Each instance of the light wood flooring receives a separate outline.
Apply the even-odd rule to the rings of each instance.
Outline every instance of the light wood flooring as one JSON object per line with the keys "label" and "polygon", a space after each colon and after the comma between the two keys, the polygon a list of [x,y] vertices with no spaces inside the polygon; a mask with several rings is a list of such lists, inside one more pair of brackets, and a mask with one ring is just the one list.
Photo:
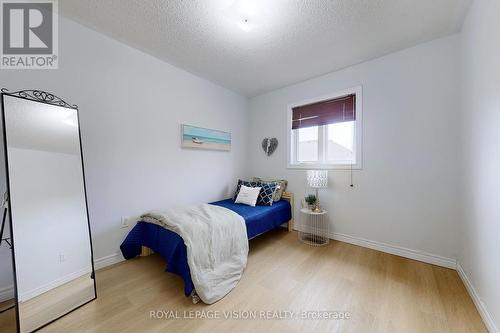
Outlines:
{"label": "light wood flooring", "polygon": [[44,293],[19,304],[20,316],[20,322],[21,332],[30,332],[43,325],[59,317],[70,310],[76,308],[94,298],[94,286],[93,281],[90,277],[90,273],[82,276]]}
{"label": "light wood flooring", "polygon": [[[455,271],[335,241],[331,242],[329,246],[316,248],[300,243],[295,232],[288,233],[284,230],[276,230],[251,241],[248,265],[242,279],[235,289],[215,305],[193,304],[183,293],[183,281],[173,274],[164,272],[165,265],[161,257],[154,255],[131,260],[97,271],[98,299],[75,311],[43,329],[42,332],[260,332],[486,332],[484,324],[458,275]],[[175,311],[182,316],[183,311],[236,311],[242,315],[246,311],[312,311],[316,310],[337,311],[348,311],[352,317],[347,320],[290,320],[150,319],[150,311]]]}
{"label": "light wood flooring", "polygon": [[5,333],[15,333],[16,323],[16,316],[14,307],[15,303],[14,298],[0,303],[0,332]]}

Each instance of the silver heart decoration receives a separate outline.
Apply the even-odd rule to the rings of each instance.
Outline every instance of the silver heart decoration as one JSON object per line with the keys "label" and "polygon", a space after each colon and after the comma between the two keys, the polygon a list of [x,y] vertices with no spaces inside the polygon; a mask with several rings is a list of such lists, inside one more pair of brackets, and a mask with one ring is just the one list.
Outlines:
{"label": "silver heart decoration", "polygon": [[278,140],[275,138],[264,138],[262,142],[262,147],[265,153],[269,156],[274,153],[278,145]]}

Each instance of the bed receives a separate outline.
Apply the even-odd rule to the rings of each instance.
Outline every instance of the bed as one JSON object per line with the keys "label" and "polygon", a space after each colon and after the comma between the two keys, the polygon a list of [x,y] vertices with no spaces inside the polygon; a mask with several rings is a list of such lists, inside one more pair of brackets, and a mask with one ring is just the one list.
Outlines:
{"label": "bed", "polygon": [[[188,265],[186,247],[182,238],[176,233],[166,229],[159,225],[145,222],[139,221],[127,236],[121,245],[120,248],[125,259],[131,259],[139,255],[145,256],[153,252],[159,254],[166,260],[167,264],[166,271],[179,275],[184,281],[184,292],[186,296],[193,296],[193,301],[195,301],[194,288]],[[293,208],[293,194],[290,192],[284,192],[281,200],[275,203],[271,206],[257,206],[253,207],[241,204],[236,204],[232,199],[228,199],[211,203],[213,205],[220,206],[231,210],[242,216],[245,221],[248,239],[252,239],[269,231],[279,227],[284,223],[288,223],[288,231],[293,230],[293,220],[292,216]]]}

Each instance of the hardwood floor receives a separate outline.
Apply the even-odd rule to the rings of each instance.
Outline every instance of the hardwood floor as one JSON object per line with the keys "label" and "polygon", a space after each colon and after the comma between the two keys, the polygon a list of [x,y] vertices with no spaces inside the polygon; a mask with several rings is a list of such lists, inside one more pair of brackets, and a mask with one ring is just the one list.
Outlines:
{"label": "hardwood floor", "polygon": [[90,272],[82,276],[33,298],[27,301],[19,303],[20,321],[20,327],[22,332],[30,332],[43,325],[59,317],[70,310],[76,308],[94,298],[94,288],[93,281],[90,277]]}
{"label": "hardwood floor", "polygon": [[[248,265],[242,279],[236,288],[222,300],[212,305],[194,304],[183,295],[183,282],[178,276],[164,272],[164,261],[157,255],[130,260],[97,272],[98,298],[42,330],[46,332],[278,332],[486,332],[485,326],[458,275],[455,271],[335,241],[326,247],[313,247],[300,243],[295,232],[289,233],[283,230],[277,230],[251,241]],[[226,320],[222,319],[150,319],[150,311],[163,311],[183,317],[184,313],[194,316],[196,311],[223,315],[235,311],[241,315],[252,313],[244,311],[293,311],[299,315],[304,311],[348,311],[351,319],[311,319],[307,320],[287,319]]]}
{"label": "hardwood floor", "polygon": [[14,307],[15,303],[14,299],[11,300],[0,302],[0,332],[5,333],[15,333],[16,323],[16,316]]}

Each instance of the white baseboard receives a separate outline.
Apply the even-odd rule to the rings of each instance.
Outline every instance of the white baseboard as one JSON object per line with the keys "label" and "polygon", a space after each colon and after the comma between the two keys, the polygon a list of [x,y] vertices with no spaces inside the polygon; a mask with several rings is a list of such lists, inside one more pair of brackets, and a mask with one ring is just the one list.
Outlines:
{"label": "white baseboard", "polygon": [[9,285],[11,286],[1,288],[0,291],[0,302],[3,302],[8,300],[14,298],[14,287],[13,285]]}
{"label": "white baseboard", "polygon": [[101,269],[106,267],[120,262],[125,260],[122,255],[120,251],[115,253],[107,256],[94,260],[94,264],[95,270]]}
{"label": "white baseboard", "polygon": [[336,240],[372,249],[391,254],[415,260],[451,269],[456,269],[456,260],[420,251],[384,243],[338,233],[331,233],[329,238]]}
{"label": "white baseboard", "polygon": [[[30,291],[26,292],[19,296],[20,302],[25,301],[37,296],[43,293],[59,286],[85,274],[87,271],[90,272],[90,267],[88,270],[84,270],[72,273],[67,275],[52,282],[46,284]],[[96,270],[115,264],[124,260],[123,256],[118,251],[117,253],[106,256],[95,260],[94,265]],[[0,302],[2,302],[12,298],[14,294],[14,286],[8,286],[0,289]]]}
{"label": "white baseboard", "polygon": [[457,262],[457,271],[465,286],[477,309],[487,328],[490,333],[498,333],[499,331],[494,322],[485,305],[482,301],[473,285],[471,281],[463,269],[459,262]]}
{"label": "white baseboard", "polygon": [[[344,234],[336,233],[330,233],[329,238],[335,240],[371,249],[419,261],[455,270],[457,268],[455,259],[448,258],[422,251],[415,250],[393,245]],[[301,231],[301,226],[296,224],[294,230]],[[307,230],[303,229],[306,233]]]}

